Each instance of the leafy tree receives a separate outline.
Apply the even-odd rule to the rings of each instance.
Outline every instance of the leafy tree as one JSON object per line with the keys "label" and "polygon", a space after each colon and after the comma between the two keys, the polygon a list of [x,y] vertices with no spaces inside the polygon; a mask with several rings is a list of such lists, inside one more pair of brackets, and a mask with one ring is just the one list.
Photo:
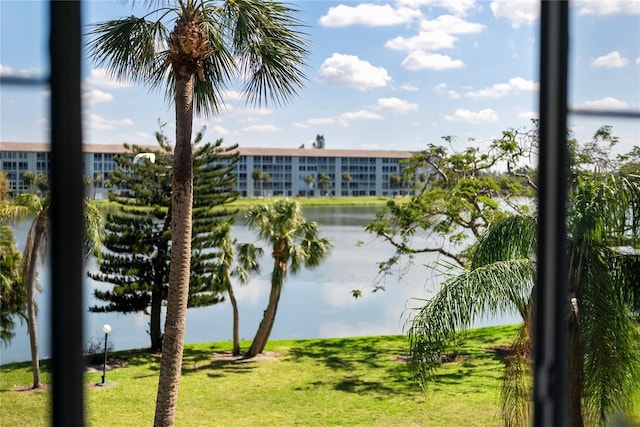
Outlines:
{"label": "leafy tree", "polygon": [[[289,101],[303,84],[304,78],[301,68],[308,53],[306,47],[308,43],[298,29],[303,24],[295,17],[296,11],[278,2],[256,0],[230,1],[178,0],[175,4],[153,10],[142,18],[133,16],[97,24],[91,33],[90,51],[93,58],[120,79],[131,80],[155,87],[166,87],[168,98],[173,98],[176,110],[176,143],[173,172],[172,197],[172,245],[167,316],[156,408],[155,425],[172,425],[174,420],[184,341],[184,329],[190,277],[192,181],[191,137],[193,113],[217,113],[222,102],[225,86],[237,77],[246,81],[243,91],[249,104],[258,105],[272,101],[279,104]],[[170,31],[165,24],[169,18],[175,26]]]}
{"label": "leafy tree", "polygon": [[8,180],[4,172],[0,172],[0,339],[5,345],[9,345],[10,341],[14,337],[15,319],[26,320],[26,308],[27,304],[25,288],[22,281],[21,267],[22,263],[22,255],[16,246],[12,227],[7,224],[16,212],[9,203],[8,196]]}
{"label": "leafy tree", "polygon": [[[637,328],[637,317],[640,312],[640,256],[637,251],[640,234],[640,178],[601,168],[610,162],[586,161],[591,153],[600,154],[591,143],[581,147],[575,146],[574,158],[583,160],[572,165],[572,181],[567,225],[569,272],[566,302],[567,310],[569,385],[569,425],[604,424],[611,421],[613,415],[626,409],[640,382],[640,334]],[[532,358],[532,312],[534,308],[536,241],[537,224],[535,216],[520,213],[504,216],[490,225],[471,248],[466,266],[449,272],[439,292],[422,307],[410,322],[409,336],[412,365],[423,383],[430,378],[459,331],[471,327],[478,318],[508,312],[518,312],[523,318],[521,331],[517,335],[506,363],[502,397],[503,418],[505,425],[527,425],[530,419]]]}
{"label": "leafy tree", "polygon": [[8,178],[5,172],[0,171],[0,202],[4,205],[9,196],[10,190],[10,183]]}
{"label": "leafy tree", "polygon": [[[236,277],[240,284],[246,284],[249,280],[250,274],[260,273],[261,267],[258,261],[263,254],[263,250],[251,243],[238,244],[236,240],[231,235],[231,224],[226,223],[221,225],[216,234],[219,240],[215,243],[220,252],[217,265],[218,269],[212,277],[215,282],[213,287],[224,291],[228,296],[232,306],[233,318],[233,328],[232,332],[233,342],[233,355],[241,355],[239,339],[239,313],[232,282],[232,276]],[[237,251],[237,258],[233,248],[235,247]]]}
{"label": "leafy tree", "polygon": [[246,354],[247,358],[255,357],[258,353],[262,353],[271,333],[276,316],[278,305],[287,273],[295,274],[304,266],[308,268],[318,267],[330,252],[331,244],[329,240],[320,236],[320,231],[317,223],[307,221],[304,217],[300,206],[296,201],[280,198],[269,204],[259,204],[249,207],[245,215],[246,225],[255,230],[260,238],[271,245],[274,264],[271,276],[271,287],[268,304],[261,322],[250,347]]}
{"label": "leafy tree", "polygon": [[25,289],[22,283],[21,269],[22,255],[15,245],[13,231],[12,227],[5,225],[0,225],[0,339],[5,345],[9,345],[10,341],[16,335],[13,331],[15,327],[14,317],[18,317],[21,321],[26,319],[26,298]]}
{"label": "leafy tree", "polygon": [[[470,253],[465,249],[492,224],[504,216],[507,210],[528,212],[529,206],[521,201],[522,196],[531,196],[537,185],[529,177],[514,173],[515,166],[530,156],[537,144],[537,127],[532,130],[508,130],[503,132],[502,138],[491,141],[486,151],[475,145],[470,145],[461,151],[452,151],[444,146],[431,145],[425,150],[415,154],[403,164],[404,182],[415,182],[414,195],[409,201],[389,200],[384,207],[377,211],[374,220],[365,228],[377,237],[390,243],[395,248],[395,252],[389,259],[378,263],[381,275],[389,274],[406,259],[411,263],[415,256],[426,253],[434,253],[460,266],[466,266]],[[498,176],[490,172],[496,169],[504,169],[504,173]],[[427,176],[423,180],[413,178],[422,174]],[[452,137],[444,137],[445,142],[452,143]],[[430,238],[421,239],[422,235]]]}
{"label": "leafy tree", "polygon": [[320,195],[324,195],[325,194],[325,190],[329,185],[330,187],[332,181],[330,176],[329,175],[325,173],[321,173],[318,177],[318,182],[320,189]]}

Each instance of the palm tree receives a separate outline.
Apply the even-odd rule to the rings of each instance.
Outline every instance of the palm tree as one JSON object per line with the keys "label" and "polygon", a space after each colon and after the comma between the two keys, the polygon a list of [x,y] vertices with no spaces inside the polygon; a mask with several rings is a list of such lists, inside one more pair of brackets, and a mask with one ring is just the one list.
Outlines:
{"label": "palm tree", "polygon": [[[24,218],[28,214],[33,215],[33,219],[27,234],[23,252],[21,270],[22,282],[25,287],[27,310],[27,323],[30,345],[33,380],[32,388],[37,389],[41,387],[40,375],[37,326],[36,320],[37,310],[35,299],[36,292],[42,291],[37,282],[37,272],[38,262],[44,260],[46,254],[49,229],[49,211],[50,201],[49,197],[40,197],[34,194],[22,193],[11,200],[17,214],[16,219]],[[93,253],[100,258],[102,235],[104,227],[102,216],[96,207],[85,199],[84,212],[84,247],[85,257]]]}
{"label": "palm tree", "polygon": [[310,196],[312,191],[314,180],[315,182],[315,178],[313,174],[307,174],[304,178],[304,182],[306,183],[308,188],[307,192],[307,196]]}
{"label": "palm tree", "polygon": [[[571,201],[567,226],[570,259],[567,307],[569,386],[569,426],[582,426],[586,422],[600,424],[607,423],[615,413],[626,410],[630,398],[640,383],[640,334],[637,328],[637,317],[640,312],[640,256],[636,250],[640,236],[640,180],[623,176],[597,174],[579,179]],[[505,367],[505,380],[502,391],[504,425],[527,425],[530,415],[531,359],[532,349],[531,317],[535,279],[536,221],[532,216],[517,215],[507,217],[491,226],[474,246],[470,268],[446,280],[439,292],[423,306],[412,320],[409,332],[411,357],[416,372],[423,381],[431,376],[440,362],[440,357],[455,337],[457,331],[469,327],[481,316],[516,311],[523,317],[523,323]]]}
{"label": "palm tree", "polygon": [[[255,168],[252,172],[252,177],[254,184],[254,188],[256,184],[256,183],[261,182],[264,180],[264,174],[262,170],[258,168]],[[259,192],[260,196],[263,196],[262,191]]]}
{"label": "palm tree", "polygon": [[261,239],[271,244],[274,263],[271,279],[271,287],[268,304],[261,322],[251,345],[246,354],[247,358],[254,357],[263,351],[272,330],[283,285],[288,272],[295,274],[304,266],[310,268],[317,267],[328,255],[332,244],[325,238],[320,237],[320,231],[317,223],[306,221],[300,206],[296,201],[280,198],[270,204],[261,204],[250,206],[245,215],[245,220],[248,226],[256,231]]}
{"label": "palm tree", "polygon": [[352,177],[350,173],[346,172],[345,171],[342,175],[342,181],[347,183],[347,195],[350,195],[350,182],[352,181]]}
{"label": "palm tree", "polygon": [[[217,271],[212,277],[214,281],[214,287],[221,290],[226,293],[229,297],[233,313],[233,328],[232,332],[233,342],[233,355],[240,355],[239,334],[239,314],[237,302],[233,288],[232,282],[232,276],[236,276],[241,284],[248,283],[250,274],[260,273],[261,267],[258,261],[263,254],[263,250],[251,243],[237,244],[237,240],[231,237],[231,224],[227,223],[221,226],[218,235],[218,239],[215,243],[220,250],[217,265]],[[237,250],[238,254],[237,259],[234,253],[234,246]]]}
{"label": "palm tree", "polygon": [[331,183],[331,178],[328,174],[324,173],[321,173],[318,178],[318,183],[320,187],[321,190],[320,194],[321,196],[325,195],[325,190]]}
{"label": "palm tree", "polygon": [[[297,29],[303,25],[294,15],[298,12],[276,1],[248,0],[177,0],[174,7],[162,7],[141,18],[133,16],[97,24],[91,33],[90,54],[100,64],[104,64],[116,78],[138,82],[157,88],[164,87],[168,98],[174,100],[176,115],[176,143],[174,155],[172,194],[172,248],[166,321],[156,406],[155,425],[173,425],[182,360],[184,332],[190,273],[191,241],[191,213],[193,196],[191,138],[194,113],[209,115],[218,112],[223,103],[224,88],[235,78],[245,79],[243,94],[250,104],[259,106],[271,101],[281,105],[293,98],[305,79],[302,69],[307,53],[305,36]],[[169,30],[163,19],[172,19],[173,29]]]}

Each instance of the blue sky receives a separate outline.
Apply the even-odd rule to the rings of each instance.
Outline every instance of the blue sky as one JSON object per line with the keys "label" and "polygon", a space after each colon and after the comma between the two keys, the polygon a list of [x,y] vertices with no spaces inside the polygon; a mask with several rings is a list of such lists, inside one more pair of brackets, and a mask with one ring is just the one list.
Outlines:
{"label": "blue sky", "polygon": [[[207,125],[206,140],[224,139],[227,144],[237,143],[245,147],[271,147],[294,148],[311,143],[317,134],[324,135],[327,148],[420,150],[430,143],[441,144],[441,136],[455,136],[454,149],[462,149],[471,137],[478,145],[501,136],[502,129],[527,127],[538,108],[539,3],[535,1],[403,0],[395,1],[313,1],[295,2],[311,43],[306,74],[309,80],[297,99],[282,108],[248,109],[233,90],[226,95],[227,107],[217,118],[195,120],[195,129]],[[607,1],[571,2],[570,104],[577,107],[640,110],[640,0]],[[158,120],[168,123],[166,133],[173,135],[173,107],[165,103],[163,94],[151,93],[145,88],[110,80],[87,59],[83,70],[84,136],[86,143],[154,143],[153,134],[158,128]],[[48,75],[46,2],[0,0],[0,74],[42,76]],[[2,88],[0,95],[0,141],[43,142],[48,141],[48,93],[45,88]],[[626,152],[640,143],[640,121],[570,116],[569,121],[578,139],[585,142],[603,124],[611,125],[621,141],[616,151]],[[85,1],[83,22],[87,24],[142,13],[129,5],[113,1]]]}

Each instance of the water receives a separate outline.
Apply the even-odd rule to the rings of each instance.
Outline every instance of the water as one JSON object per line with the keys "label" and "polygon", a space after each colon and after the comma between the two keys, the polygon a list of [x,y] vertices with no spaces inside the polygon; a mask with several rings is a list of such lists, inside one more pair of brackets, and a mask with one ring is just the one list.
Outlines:
{"label": "water", "polygon": [[[330,256],[321,266],[312,270],[304,270],[286,279],[271,339],[318,338],[402,334],[412,309],[421,305],[416,299],[429,298],[437,289],[439,279],[421,265],[434,261],[434,257],[424,257],[399,280],[397,276],[384,280],[385,291],[372,292],[377,278],[377,262],[384,260],[393,253],[390,245],[373,239],[362,227],[372,219],[375,207],[309,207],[304,209],[306,218],[319,222],[322,235],[329,238],[334,246]],[[85,319],[85,339],[103,337],[102,326],[109,323],[113,327],[108,339],[116,350],[149,347],[148,316],[141,314],[91,313],[87,312]],[[238,302],[240,317],[240,338],[249,340],[253,338],[267,303],[272,262],[269,250],[265,250],[262,274],[253,278],[248,285],[234,287]],[[230,302],[225,302],[212,306],[188,310],[185,343],[222,341],[232,341],[232,314]],[[49,271],[46,262],[39,271],[43,292],[36,297],[39,306],[38,325],[41,359],[50,356],[49,321]],[[30,360],[29,343],[26,324],[16,329],[16,336],[8,348],[0,347],[0,364]],[[483,319],[477,326],[518,323],[517,316],[506,315],[491,319]],[[255,241],[255,235],[243,225],[235,225],[233,232],[239,242]],[[85,299],[87,306],[95,304],[92,294],[93,288],[110,286],[87,278]],[[17,230],[18,245],[23,245],[27,224],[22,223]],[[356,300],[351,293],[352,289],[362,289],[362,296]],[[95,264],[90,263],[87,269],[96,269]]]}

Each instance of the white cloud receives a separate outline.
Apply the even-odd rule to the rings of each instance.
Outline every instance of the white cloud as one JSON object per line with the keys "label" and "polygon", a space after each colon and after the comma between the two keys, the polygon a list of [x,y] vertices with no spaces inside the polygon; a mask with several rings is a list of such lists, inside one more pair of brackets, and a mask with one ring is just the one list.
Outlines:
{"label": "white cloud", "polygon": [[467,11],[475,6],[475,0],[398,0],[398,4],[416,8],[423,6],[431,6],[445,9],[457,15],[465,15]]}
{"label": "white cloud", "polygon": [[134,86],[130,82],[118,81],[114,77],[110,76],[106,69],[100,68],[90,70],[90,75],[86,78],[84,82],[88,87],[107,88],[121,88]]}
{"label": "white cloud", "polygon": [[234,133],[230,131],[230,130],[222,126],[218,125],[215,125],[209,128],[208,129],[208,133],[209,133],[215,138],[228,136],[234,134]]}
{"label": "white cloud", "polygon": [[341,27],[353,25],[380,26],[388,26],[406,24],[421,16],[420,12],[414,9],[401,7],[396,9],[389,5],[382,5],[366,4],[362,3],[354,7],[343,5],[339,5],[334,7],[330,7],[326,15],[322,16],[319,20],[320,25],[327,27]]}
{"label": "white cloud", "polygon": [[573,106],[572,108],[584,109],[603,110],[615,110],[624,109],[629,107],[629,103],[617,99],[612,97],[607,97],[597,100],[592,100],[581,103]]}
{"label": "white cloud", "polygon": [[455,60],[448,56],[444,55],[428,53],[421,51],[416,51],[411,53],[403,60],[402,64],[403,68],[412,71],[428,69],[435,70],[440,70],[465,67],[463,61],[457,59]]}
{"label": "white cloud", "polygon": [[540,10],[540,4],[539,0],[521,0],[517,1],[493,1],[490,6],[495,18],[506,18],[511,24],[513,28],[517,28],[524,24],[531,24],[538,18]]}
{"label": "white cloud", "polygon": [[602,15],[625,14],[640,14],[640,3],[636,0],[610,0],[606,1],[602,0],[587,1],[583,0],[579,2],[575,2],[576,7],[578,7],[578,15]]}
{"label": "white cloud", "polygon": [[538,90],[539,84],[530,80],[526,80],[520,77],[511,78],[507,83],[501,83],[495,84],[490,87],[476,91],[469,91],[465,93],[465,96],[472,98],[489,99],[495,99],[504,97],[508,95],[521,92]]}
{"label": "white cloud", "polygon": [[453,115],[445,115],[445,119],[450,121],[461,122],[472,124],[475,124],[491,122],[498,122],[498,117],[495,111],[491,109],[486,109],[476,112],[464,109],[456,109]]}
{"label": "white cloud", "polygon": [[395,50],[407,51],[424,50],[430,51],[448,48],[452,48],[457,38],[444,32],[438,31],[427,32],[421,31],[418,35],[406,38],[400,36],[390,40],[385,43],[385,47]]}
{"label": "white cloud", "polygon": [[118,127],[125,126],[130,126],[134,124],[133,120],[129,119],[129,118],[113,120],[107,119],[103,117],[96,114],[88,114],[87,119],[89,127],[94,130],[110,130]]}
{"label": "white cloud", "polygon": [[383,116],[379,114],[366,110],[360,110],[360,111],[344,113],[340,115],[340,119],[345,121],[354,120],[378,120],[383,119]]}
{"label": "white cloud", "polygon": [[616,68],[622,68],[627,66],[631,62],[626,58],[622,57],[618,51],[614,51],[606,55],[596,58],[589,64],[593,67]]}
{"label": "white cloud", "polygon": [[460,99],[461,95],[456,91],[448,88],[447,84],[445,83],[440,83],[434,87],[435,92],[441,94],[445,94],[451,99]]}
{"label": "white cloud", "polygon": [[522,119],[530,120],[535,118],[536,120],[539,116],[539,113],[534,111],[526,111],[528,112],[524,112],[518,113],[518,117]]}
{"label": "white cloud", "polygon": [[89,105],[93,105],[101,103],[111,102],[114,99],[112,94],[104,92],[98,89],[92,89],[94,90],[87,91],[83,93],[83,102]]}
{"label": "white cloud", "polygon": [[469,34],[482,32],[481,31],[486,27],[481,24],[468,22],[456,16],[448,15],[442,15],[434,20],[425,20],[420,23],[420,29],[429,32],[443,32],[449,34]]}
{"label": "white cloud", "polygon": [[298,122],[293,124],[294,127],[301,128],[309,128],[313,126],[324,125],[328,125],[335,124],[336,120],[332,118],[313,118],[315,119],[310,119],[304,122]]}
{"label": "white cloud", "polygon": [[399,86],[399,89],[402,90],[412,92],[418,91],[419,89],[419,87],[409,83],[404,83]]}
{"label": "white cloud", "polygon": [[640,57],[638,58],[637,58],[635,62],[637,64],[635,65],[640,65]]}
{"label": "white cloud", "polygon": [[377,67],[364,60],[360,60],[357,56],[334,53],[332,56],[324,61],[319,70],[317,80],[322,83],[333,85],[349,86],[364,90],[380,87],[385,87],[391,79],[386,70],[382,67]]}
{"label": "white cloud", "polygon": [[0,63],[0,76],[7,77],[33,78],[38,78],[40,73],[34,69],[24,69],[16,70],[9,66],[1,65]]}
{"label": "white cloud", "polygon": [[274,125],[267,124],[263,124],[261,125],[254,125],[242,128],[241,131],[244,132],[278,132],[282,129]]}
{"label": "white cloud", "polygon": [[381,111],[388,111],[394,113],[406,113],[411,111],[415,111],[419,110],[418,104],[408,102],[408,101],[400,99],[396,97],[389,98],[381,98],[377,100],[376,110]]}
{"label": "white cloud", "polygon": [[148,133],[144,132],[136,132],[129,134],[118,134],[118,141],[120,141],[132,144],[145,143],[150,143],[154,138]]}

